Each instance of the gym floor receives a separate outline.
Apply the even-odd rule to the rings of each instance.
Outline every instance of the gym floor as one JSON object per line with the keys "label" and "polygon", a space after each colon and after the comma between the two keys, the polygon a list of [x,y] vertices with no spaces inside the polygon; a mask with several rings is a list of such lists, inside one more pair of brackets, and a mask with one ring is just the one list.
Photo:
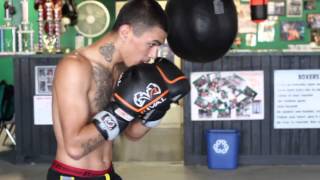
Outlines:
{"label": "gym floor", "polygon": [[[211,170],[206,167],[208,166],[184,166],[182,162],[115,162],[114,165],[117,172],[122,176],[124,180],[145,180],[149,179],[156,180],[232,180],[316,180],[320,178],[320,165],[308,165],[286,166],[240,166],[234,170]],[[0,148],[0,180],[44,180],[46,176],[46,171],[50,164],[46,163],[36,164],[37,163],[21,164],[17,165],[14,163],[15,153],[11,145],[9,144],[2,145],[2,141],[0,140],[1,143]]]}

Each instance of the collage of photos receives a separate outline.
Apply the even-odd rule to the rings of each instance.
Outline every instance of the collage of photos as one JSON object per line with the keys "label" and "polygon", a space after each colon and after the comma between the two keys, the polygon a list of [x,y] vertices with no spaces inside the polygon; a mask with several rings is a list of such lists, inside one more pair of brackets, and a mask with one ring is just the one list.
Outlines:
{"label": "collage of photos", "polygon": [[263,119],[264,113],[264,104],[263,71],[240,71],[230,72],[226,71],[224,72],[207,72],[191,73],[191,80],[192,85],[191,90],[191,99],[192,105],[191,104],[192,113],[191,111],[192,120],[250,120]]}
{"label": "collage of photos", "polygon": [[269,0],[267,3],[267,7],[268,19],[258,23],[252,22],[251,17],[250,2],[242,0],[235,0],[236,7],[237,7],[239,27],[238,28],[238,35],[234,43],[234,48],[248,48],[251,50],[262,48],[266,48],[270,49],[274,48],[279,50],[292,49],[299,47],[298,45],[306,47],[306,49],[320,50],[320,0]]}

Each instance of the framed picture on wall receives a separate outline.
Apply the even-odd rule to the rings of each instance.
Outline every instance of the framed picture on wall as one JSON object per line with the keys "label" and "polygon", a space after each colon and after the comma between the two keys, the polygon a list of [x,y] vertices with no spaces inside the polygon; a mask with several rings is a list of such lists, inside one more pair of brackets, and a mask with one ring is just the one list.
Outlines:
{"label": "framed picture on wall", "polygon": [[287,16],[290,17],[302,17],[303,11],[303,4],[302,0],[287,0]]}
{"label": "framed picture on wall", "polygon": [[280,28],[281,28],[280,31],[281,40],[287,41],[304,40],[305,34],[305,22],[303,21],[283,21],[282,23],[281,21]]}
{"label": "framed picture on wall", "polygon": [[307,14],[307,19],[308,27],[312,29],[320,29],[320,14]]}

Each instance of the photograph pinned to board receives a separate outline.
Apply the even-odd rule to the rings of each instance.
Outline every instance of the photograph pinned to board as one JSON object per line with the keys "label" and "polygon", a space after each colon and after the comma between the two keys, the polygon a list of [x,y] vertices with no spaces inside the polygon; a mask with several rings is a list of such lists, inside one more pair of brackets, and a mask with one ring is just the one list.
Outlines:
{"label": "photograph pinned to board", "polygon": [[253,33],[249,33],[245,35],[245,42],[246,46],[253,47],[255,47],[257,44],[257,35]]}
{"label": "photograph pinned to board", "polygon": [[35,66],[35,95],[51,95],[52,93],[52,89],[54,74],[56,66]]}
{"label": "photograph pinned to board", "polygon": [[238,33],[256,33],[257,31],[257,24],[255,23],[251,20],[251,16],[250,5],[248,4],[243,4],[238,0],[236,0],[234,1],[236,6],[238,18]]}
{"label": "photograph pinned to board", "polygon": [[285,0],[273,0],[268,2],[268,8],[267,6],[268,15],[271,16],[284,16],[286,15],[286,11]]}
{"label": "photograph pinned to board", "polygon": [[307,23],[309,28],[314,29],[320,29],[320,14],[312,13],[308,14],[307,15]]}
{"label": "photograph pinned to board", "polygon": [[218,72],[195,72],[191,73],[191,119],[194,121],[200,121],[205,120],[209,121],[230,120],[260,120],[264,119],[264,75],[263,71],[220,71]]}
{"label": "photograph pinned to board", "polygon": [[311,34],[311,42],[313,42],[316,46],[320,46],[320,29],[316,30],[318,29],[313,29],[315,30],[312,30],[310,34]]}
{"label": "photograph pinned to board", "polygon": [[289,41],[304,40],[305,34],[305,22],[303,21],[282,21],[280,25],[280,32],[281,40],[285,41]]}
{"label": "photograph pinned to board", "polygon": [[258,28],[258,42],[273,42],[275,38],[275,26],[277,22],[278,18],[279,17],[274,16],[270,16],[267,21],[266,21],[259,23]]}
{"label": "photograph pinned to board", "polygon": [[304,0],[303,4],[304,10],[315,10],[317,8],[316,5],[316,0]]}
{"label": "photograph pinned to board", "polygon": [[290,17],[302,17],[303,13],[303,4],[302,0],[287,0],[287,16]]}

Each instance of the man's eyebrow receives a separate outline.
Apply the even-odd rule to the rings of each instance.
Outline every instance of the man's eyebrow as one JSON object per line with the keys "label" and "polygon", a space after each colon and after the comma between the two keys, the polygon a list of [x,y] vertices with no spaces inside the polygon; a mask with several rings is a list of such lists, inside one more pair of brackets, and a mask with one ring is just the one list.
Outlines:
{"label": "man's eyebrow", "polygon": [[154,40],[151,42],[159,46],[163,44],[163,43],[158,40]]}

